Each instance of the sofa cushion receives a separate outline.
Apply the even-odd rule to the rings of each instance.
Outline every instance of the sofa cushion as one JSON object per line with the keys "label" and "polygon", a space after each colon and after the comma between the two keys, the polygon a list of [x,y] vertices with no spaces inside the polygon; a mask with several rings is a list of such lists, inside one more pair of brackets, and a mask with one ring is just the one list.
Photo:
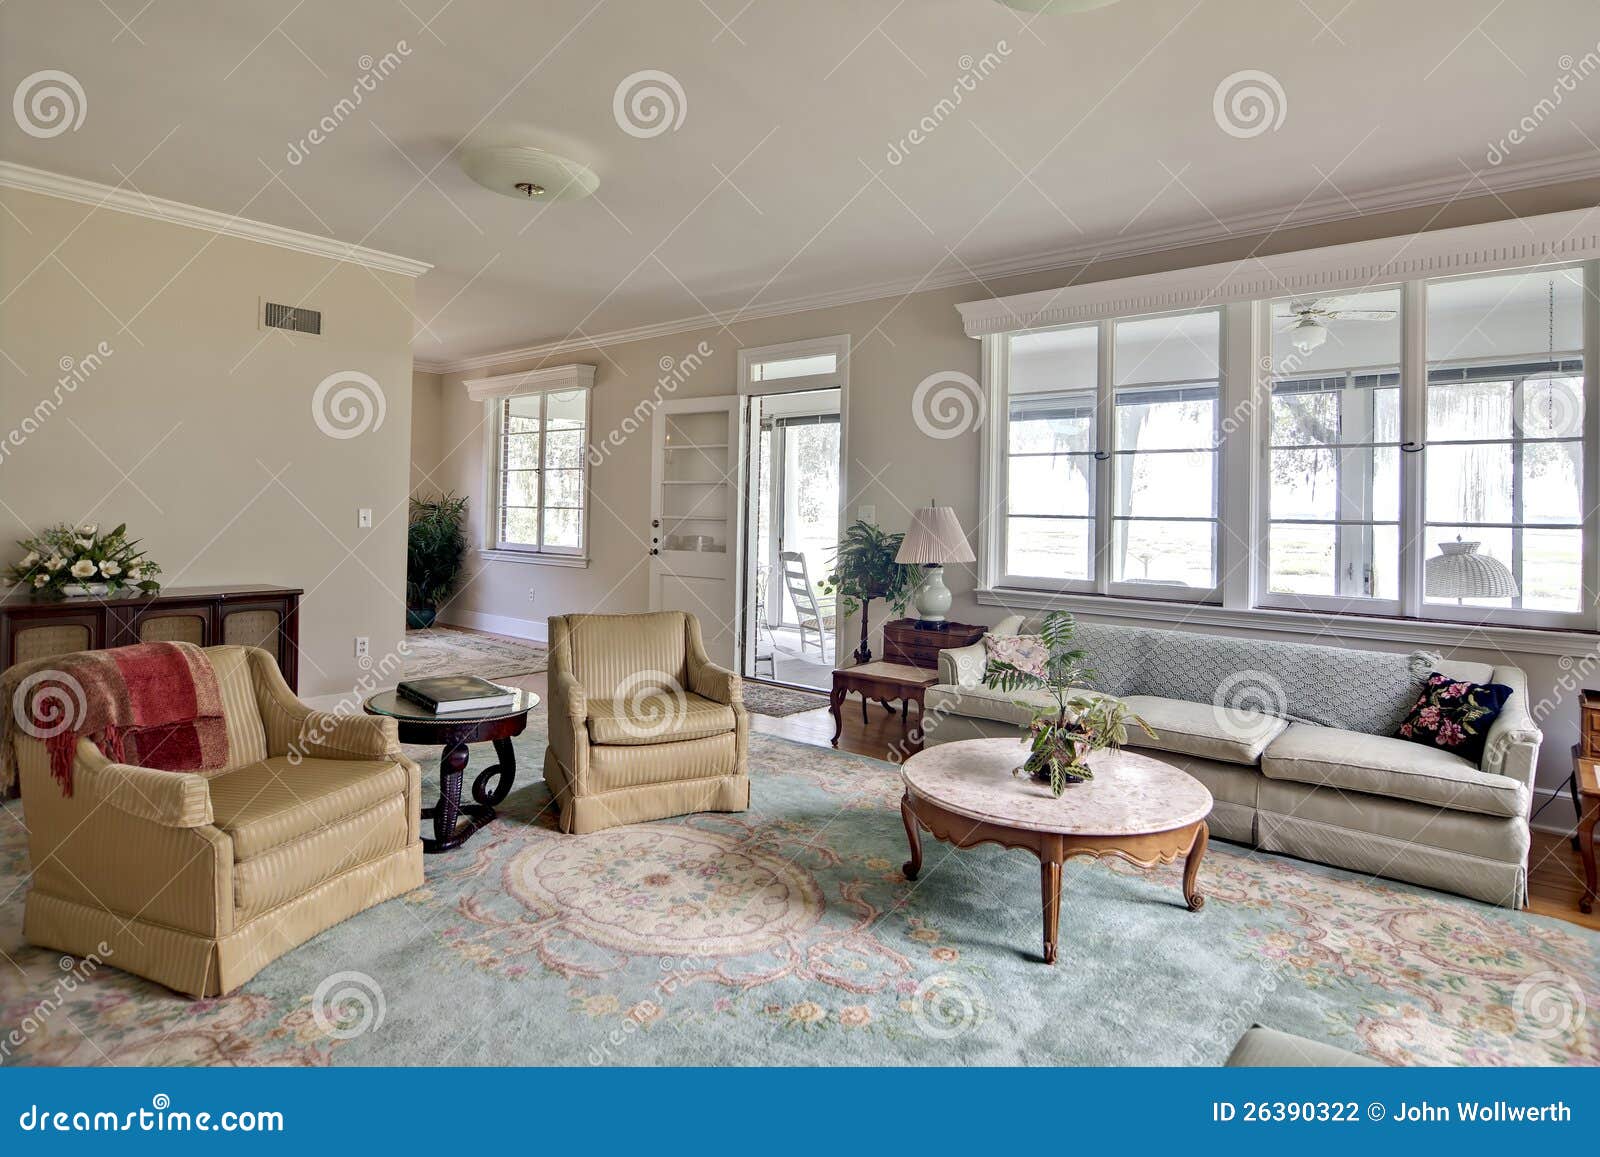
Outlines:
{"label": "sofa cushion", "polygon": [[1134,724],[1129,726],[1126,746],[1190,755],[1231,763],[1254,765],[1270,742],[1289,726],[1285,720],[1260,712],[1155,696],[1130,696],[1124,701],[1130,710],[1144,719],[1154,732],[1154,737]]}
{"label": "sofa cushion", "polygon": [[400,764],[390,761],[301,759],[297,763],[282,755],[220,773],[208,780],[215,825],[232,836],[235,861],[247,860],[330,826],[407,791],[407,772]]}
{"label": "sofa cushion", "polygon": [[1508,777],[1486,773],[1452,753],[1399,739],[1304,724],[1294,724],[1267,746],[1259,766],[1268,778],[1334,788],[1491,816],[1518,817],[1527,815],[1528,797],[1526,786]]}
{"label": "sofa cushion", "polygon": [[[989,720],[1024,727],[1030,722],[1035,708],[1053,707],[1055,703],[1053,696],[1041,691],[1000,692],[986,685],[967,687],[945,684],[936,684],[924,693],[924,714],[954,715]],[[1072,694],[1091,695],[1095,693],[1086,689],[1073,689]]]}
{"label": "sofa cushion", "polygon": [[689,692],[670,694],[664,692],[635,698],[588,700],[588,726],[591,742],[598,745],[648,745],[697,739],[732,732],[737,724],[732,707]]}
{"label": "sofa cushion", "polygon": [[592,797],[599,793],[739,774],[740,765],[736,733],[731,732],[669,744],[596,746],[590,748],[586,794]]}
{"label": "sofa cushion", "polygon": [[1415,705],[1397,729],[1397,737],[1449,751],[1470,761],[1476,766],[1481,764],[1488,732],[1514,691],[1510,686],[1453,679],[1449,675],[1435,671],[1428,674],[1425,686]]}

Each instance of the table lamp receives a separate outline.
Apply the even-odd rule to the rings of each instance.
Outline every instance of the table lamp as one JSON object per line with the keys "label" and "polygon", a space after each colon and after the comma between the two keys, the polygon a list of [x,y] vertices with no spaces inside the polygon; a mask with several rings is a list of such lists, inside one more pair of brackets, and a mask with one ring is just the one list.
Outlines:
{"label": "table lamp", "polygon": [[975,561],[975,556],[966,539],[953,508],[931,504],[928,508],[916,509],[895,560],[899,564],[920,565],[926,568],[925,577],[913,600],[920,622],[934,629],[943,629],[952,598],[943,578],[943,567],[945,563]]}

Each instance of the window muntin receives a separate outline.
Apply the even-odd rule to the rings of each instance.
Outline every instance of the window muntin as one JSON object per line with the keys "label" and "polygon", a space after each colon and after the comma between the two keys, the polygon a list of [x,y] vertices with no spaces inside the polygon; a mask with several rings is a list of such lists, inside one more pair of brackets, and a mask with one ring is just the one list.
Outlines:
{"label": "window muntin", "polygon": [[1507,566],[1516,584],[1517,595],[1500,598],[1457,598],[1425,589],[1423,596],[1429,611],[1464,606],[1575,615],[1583,610],[1583,523],[1585,378],[1582,353],[1583,279],[1580,267],[1430,282],[1427,288],[1427,378],[1425,414],[1423,557],[1432,559],[1454,540],[1479,543],[1477,551]]}
{"label": "window muntin", "polygon": [[501,400],[498,407],[498,446],[495,547],[502,549],[581,556],[584,550],[587,463],[588,391],[579,389],[512,396]]}

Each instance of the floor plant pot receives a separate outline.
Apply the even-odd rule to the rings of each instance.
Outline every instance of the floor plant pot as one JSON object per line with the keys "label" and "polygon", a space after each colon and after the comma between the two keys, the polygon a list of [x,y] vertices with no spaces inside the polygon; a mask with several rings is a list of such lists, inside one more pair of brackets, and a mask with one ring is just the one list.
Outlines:
{"label": "floor plant pot", "polygon": [[436,619],[437,612],[435,607],[408,607],[406,616],[408,629],[420,630],[432,627]]}

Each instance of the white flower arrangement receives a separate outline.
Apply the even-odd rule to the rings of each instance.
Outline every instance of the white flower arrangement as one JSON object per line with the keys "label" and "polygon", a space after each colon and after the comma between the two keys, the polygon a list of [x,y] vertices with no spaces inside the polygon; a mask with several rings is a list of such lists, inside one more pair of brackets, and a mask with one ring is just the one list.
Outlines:
{"label": "white flower arrangement", "polygon": [[25,552],[21,560],[3,573],[6,581],[29,588],[37,597],[62,598],[70,588],[93,583],[104,583],[110,592],[134,590],[153,594],[161,588],[156,578],[162,569],[146,557],[135,540],[128,539],[125,523],[102,535],[97,524],[87,523],[78,526],[58,525],[18,544]]}

